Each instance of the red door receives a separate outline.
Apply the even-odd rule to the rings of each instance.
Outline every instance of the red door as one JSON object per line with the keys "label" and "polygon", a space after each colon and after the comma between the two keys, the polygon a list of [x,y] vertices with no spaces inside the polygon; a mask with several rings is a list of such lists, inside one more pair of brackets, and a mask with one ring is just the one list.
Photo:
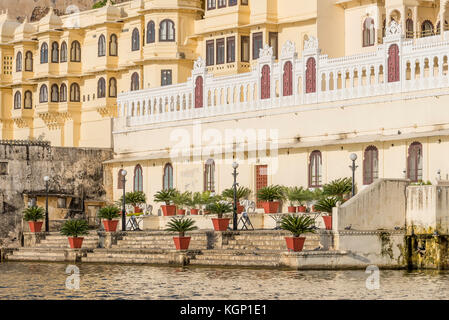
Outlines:
{"label": "red door", "polygon": [[310,58],[307,60],[306,69],[306,93],[315,93],[316,91],[316,62],[314,58]]}
{"label": "red door", "polygon": [[195,108],[202,108],[203,106],[203,78],[200,76],[196,78],[195,91]]}
{"label": "red door", "polygon": [[[267,177],[267,165],[257,165],[256,168],[256,194],[261,188],[266,187],[268,182]],[[262,203],[261,201],[257,201],[257,208],[263,208]]]}
{"label": "red door", "polygon": [[283,96],[291,96],[292,94],[292,64],[289,60],[288,62],[286,62],[284,66],[283,83]]}
{"label": "red door", "polygon": [[266,65],[262,68],[261,87],[261,99],[269,99],[270,97],[270,67],[267,65]]}
{"label": "red door", "polygon": [[399,81],[399,77],[400,73],[399,68],[399,48],[396,44],[392,44],[389,49],[388,64],[388,82],[394,82]]}

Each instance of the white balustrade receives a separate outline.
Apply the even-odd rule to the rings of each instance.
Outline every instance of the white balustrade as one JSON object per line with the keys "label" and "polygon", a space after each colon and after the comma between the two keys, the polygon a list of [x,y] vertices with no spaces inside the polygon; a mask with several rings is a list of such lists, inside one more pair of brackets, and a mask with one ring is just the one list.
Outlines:
{"label": "white balustrade", "polygon": [[[126,126],[135,126],[172,121],[203,118],[259,110],[368,97],[430,89],[436,89],[448,86],[449,30],[440,35],[416,39],[405,39],[399,26],[394,23],[387,29],[383,44],[377,46],[376,50],[370,53],[336,58],[330,58],[320,52],[317,39],[312,37],[306,42],[302,57],[298,58],[293,43],[288,41],[284,45],[278,62],[274,61],[272,49],[266,45],[262,50],[257,64],[251,72],[219,77],[208,74],[204,61],[200,58],[195,63],[191,78],[185,83],[156,88],[147,89],[119,94],[118,98],[119,118],[125,118]],[[307,61],[311,58],[315,59],[315,92],[306,93],[308,76]],[[261,99],[263,87],[262,67],[269,65],[269,77],[268,84],[269,98]],[[196,109],[196,81],[198,76],[202,76],[202,107]],[[399,48],[398,60],[389,67],[389,50],[393,44]],[[389,82],[389,71],[396,66],[399,70],[399,81]],[[284,68],[287,61],[291,62],[291,76],[285,79]],[[284,83],[289,83],[291,95],[284,96]]]}

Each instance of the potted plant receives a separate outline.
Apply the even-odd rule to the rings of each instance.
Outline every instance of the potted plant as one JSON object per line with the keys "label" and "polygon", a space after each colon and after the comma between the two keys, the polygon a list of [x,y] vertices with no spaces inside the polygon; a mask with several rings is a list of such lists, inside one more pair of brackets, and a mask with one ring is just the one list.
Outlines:
{"label": "potted plant", "polygon": [[185,206],[188,205],[192,196],[191,192],[187,191],[183,193],[179,192],[176,192],[172,198],[173,204],[177,206],[177,214],[180,215],[185,215],[186,213]]}
{"label": "potted plant", "polygon": [[230,218],[223,218],[223,215],[229,213],[233,211],[232,205],[229,202],[225,201],[218,201],[211,203],[207,206],[206,210],[211,214],[217,214],[217,218],[212,218],[213,225],[215,231],[226,231],[229,225]]}
{"label": "potted plant", "polygon": [[186,250],[188,249],[191,237],[185,237],[185,232],[194,230],[199,229],[193,224],[195,223],[192,219],[183,217],[181,218],[172,218],[170,222],[167,225],[166,231],[173,232],[179,232],[179,237],[173,237],[174,242],[177,250]]}
{"label": "potted plant", "polygon": [[[236,189],[237,209],[237,213],[240,214],[244,211],[244,206],[240,205],[240,200],[244,199],[248,199],[252,192],[251,189],[250,189],[246,187],[240,186]],[[227,188],[229,189],[225,189],[222,193],[222,197],[227,200],[233,203],[234,201],[234,188]]]}
{"label": "potted plant", "polygon": [[103,220],[103,224],[105,228],[105,231],[110,232],[115,232],[119,221],[117,220],[112,220],[118,218],[120,215],[120,209],[115,206],[107,206],[102,208],[101,208],[98,213],[98,217]]}
{"label": "potted plant", "polygon": [[285,189],[285,194],[287,198],[289,201],[288,212],[291,213],[295,213],[297,212],[297,208],[295,205],[295,203],[299,200],[301,195],[303,191],[303,188],[301,187],[290,187]]}
{"label": "potted plant", "polygon": [[306,207],[307,202],[313,201],[314,193],[307,189],[304,190],[304,188],[301,193],[298,195],[298,199],[297,200],[299,205],[298,208],[297,206],[298,212],[305,213],[307,210],[307,205]]}
{"label": "potted plant", "polygon": [[221,196],[215,195],[211,192],[209,191],[205,191],[201,193],[200,206],[204,209],[202,213],[206,215],[210,213],[207,209],[207,206],[212,203],[219,201],[222,199]]}
{"label": "potted plant", "polygon": [[73,220],[68,220],[62,225],[60,233],[68,237],[69,242],[71,249],[81,248],[83,243],[84,237],[78,237],[80,236],[88,234],[88,223],[86,220],[76,219],[71,219]]}
{"label": "potted plant", "polygon": [[323,190],[322,195],[325,196],[337,197],[338,198],[343,202],[349,199],[351,195],[352,191],[352,179],[348,177],[347,178],[343,178],[334,180],[323,186]]}
{"label": "potted plant", "polygon": [[[134,208],[134,213],[138,213],[142,212],[141,208],[138,205],[146,202],[146,195],[141,191],[136,191],[134,192],[127,192],[125,195],[125,203],[128,204],[132,205]],[[121,203],[123,202],[123,198],[122,196],[119,200],[120,204]]]}
{"label": "potted plant", "polygon": [[42,228],[43,222],[44,221],[38,221],[44,219],[44,209],[40,207],[34,206],[26,208],[23,212],[24,216],[24,220],[28,222],[29,226],[31,232],[40,232]]}
{"label": "potted plant", "polygon": [[265,187],[258,190],[257,195],[258,200],[263,202],[263,206],[265,213],[277,213],[279,210],[280,203],[279,201],[285,199],[284,191],[284,187],[277,185],[273,185]]}
{"label": "potted plant", "polygon": [[311,217],[304,215],[288,215],[282,218],[280,227],[284,230],[290,231],[294,237],[285,237],[286,242],[288,250],[296,252],[302,251],[306,238],[300,236],[307,233],[315,233],[314,225],[314,221]]}
{"label": "potted plant", "polygon": [[198,206],[201,205],[202,201],[201,202],[202,194],[199,192],[195,192],[189,199],[187,205],[190,209],[190,215],[197,215],[199,214],[199,210]]}
{"label": "potted plant", "polygon": [[170,188],[171,189],[161,190],[156,193],[154,197],[154,201],[160,203],[166,203],[163,205],[161,205],[162,210],[164,216],[172,216],[176,215],[176,205],[172,205],[173,199],[173,198],[178,192],[176,189]]}
{"label": "potted plant", "polygon": [[318,212],[323,212],[329,214],[326,216],[322,216],[325,226],[325,227],[328,231],[332,229],[332,208],[336,206],[338,202],[342,200],[337,197],[322,197],[315,205],[315,210]]}

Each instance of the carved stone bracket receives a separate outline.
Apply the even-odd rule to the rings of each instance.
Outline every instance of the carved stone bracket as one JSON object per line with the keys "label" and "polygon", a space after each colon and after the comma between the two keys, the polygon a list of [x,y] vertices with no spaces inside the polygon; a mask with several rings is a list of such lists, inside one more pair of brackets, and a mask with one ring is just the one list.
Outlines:
{"label": "carved stone bracket", "polygon": [[114,117],[115,115],[115,111],[117,108],[117,106],[115,105],[111,106],[107,106],[99,107],[95,110],[104,118],[107,117]]}
{"label": "carved stone bracket", "polygon": [[47,127],[51,130],[56,130],[62,128],[66,120],[71,118],[70,114],[68,113],[48,112],[44,112],[46,113],[39,113],[39,117],[43,120]]}
{"label": "carved stone bracket", "polygon": [[19,128],[30,128],[32,123],[32,119],[30,118],[14,118],[13,120],[15,125]]}

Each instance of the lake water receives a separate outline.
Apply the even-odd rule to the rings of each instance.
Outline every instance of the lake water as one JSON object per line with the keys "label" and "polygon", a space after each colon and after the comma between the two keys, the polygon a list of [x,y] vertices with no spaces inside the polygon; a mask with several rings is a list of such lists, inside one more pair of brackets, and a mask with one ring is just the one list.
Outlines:
{"label": "lake water", "polygon": [[[390,271],[381,270],[379,276],[379,289],[369,290],[366,285],[367,279],[370,275],[363,270],[357,271],[301,271],[281,270],[169,267],[138,265],[120,265],[78,264],[79,272],[79,291],[66,288],[67,275],[66,270],[68,264],[50,263],[29,263],[7,262],[0,264],[0,299],[174,299],[190,299],[194,300],[215,299],[243,299],[407,299],[449,299],[449,272],[428,271],[424,272]],[[69,287],[75,284],[73,277],[68,280]]]}

